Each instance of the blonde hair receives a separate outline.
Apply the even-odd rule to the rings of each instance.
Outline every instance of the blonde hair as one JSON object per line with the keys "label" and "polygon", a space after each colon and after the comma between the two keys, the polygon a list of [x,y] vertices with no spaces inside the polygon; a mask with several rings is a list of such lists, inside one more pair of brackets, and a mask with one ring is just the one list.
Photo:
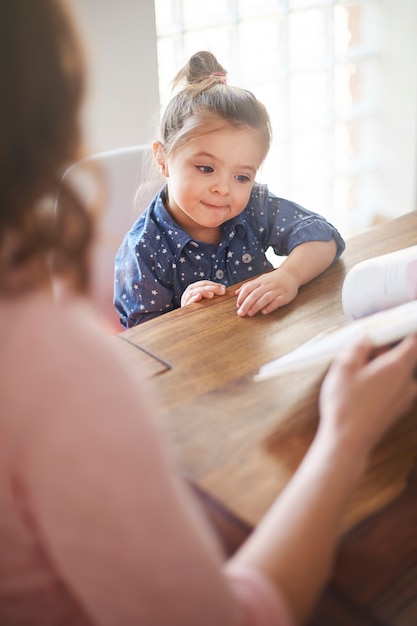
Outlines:
{"label": "blonde hair", "polygon": [[237,127],[245,126],[257,131],[263,146],[264,159],[270,147],[272,131],[269,116],[264,105],[256,99],[251,91],[227,84],[227,73],[213,54],[207,51],[200,51],[192,56],[187,63],[178,73],[173,80],[173,88],[178,87],[182,82],[186,85],[171,99],[166,108],[161,121],[161,136],[167,155],[171,154],[187,142],[187,139],[209,119],[217,118]]}

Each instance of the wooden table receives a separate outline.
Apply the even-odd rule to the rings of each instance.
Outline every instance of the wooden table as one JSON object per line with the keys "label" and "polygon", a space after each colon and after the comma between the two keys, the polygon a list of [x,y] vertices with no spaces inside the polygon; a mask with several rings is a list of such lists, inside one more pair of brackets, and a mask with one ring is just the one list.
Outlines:
{"label": "wooden table", "polygon": [[[150,385],[158,400],[160,421],[184,475],[193,484],[223,541],[227,552],[231,553],[249,533],[290,478],[305,453],[317,426],[317,396],[326,367],[311,366],[261,382],[252,380],[261,365],[285,353],[330,327],[345,322],[341,304],[341,287],[346,272],[361,260],[417,244],[417,211],[381,225],[350,239],[342,259],[311,283],[301,288],[295,301],[270,315],[241,318],[237,317],[234,288],[228,289],[226,295],[171,312],[122,333],[119,339],[138,347],[138,363],[149,358],[154,361],[148,372]],[[369,468],[348,509],[344,522],[346,532],[339,551],[333,578],[311,622],[311,626],[417,625],[417,423],[417,406],[390,432],[375,452]]]}

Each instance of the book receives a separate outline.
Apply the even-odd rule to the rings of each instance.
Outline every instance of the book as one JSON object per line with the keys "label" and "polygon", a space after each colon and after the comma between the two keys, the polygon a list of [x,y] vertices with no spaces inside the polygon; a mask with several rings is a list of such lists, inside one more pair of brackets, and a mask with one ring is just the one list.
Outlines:
{"label": "book", "polygon": [[328,362],[342,349],[361,336],[367,336],[375,347],[386,346],[397,342],[406,336],[417,332],[417,245],[363,261],[355,265],[346,275],[342,288],[342,307],[347,320],[346,323],[327,330],[283,356],[262,366],[254,379],[261,380],[307,365]]}
{"label": "book", "polygon": [[417,299],[417,245],[405,249],[369,259],[356,264],[347,274],[342,287],[342,302],[344,313],[348,319],[356,319],[397,306],[404,303]]}

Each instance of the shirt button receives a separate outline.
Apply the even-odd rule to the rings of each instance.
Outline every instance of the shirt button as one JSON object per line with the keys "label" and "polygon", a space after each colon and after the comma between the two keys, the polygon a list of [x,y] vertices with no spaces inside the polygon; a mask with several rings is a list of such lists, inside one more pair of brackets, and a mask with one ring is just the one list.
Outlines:
{"label": "shirt button", "polygon": [[242,261],[245,263],[250,263],[252,260],[252,256],[248,253],[244,253],[242,257]]}
{"label": "shirt button", "polygon": [[224,275],[224,271],[220,269],[218,269],[215,274],[215,277],[220,280],[222,279]]}

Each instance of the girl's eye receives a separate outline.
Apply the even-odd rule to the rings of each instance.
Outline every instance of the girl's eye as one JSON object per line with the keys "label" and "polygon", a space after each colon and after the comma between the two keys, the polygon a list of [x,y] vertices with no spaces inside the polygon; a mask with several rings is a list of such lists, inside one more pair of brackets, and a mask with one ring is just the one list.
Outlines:
{"label": "girl's eye", "polygon": [[249,176],[243,175],[237,175],[236,178],[239,182],[250,182],[250,180]]}
{"label": "girl's eye", "polygon": [[211,173],[214,171],[212,167],[211,166],[207,166],[201,165],[203,166],[197,166],[197,169],[204,173]]}

